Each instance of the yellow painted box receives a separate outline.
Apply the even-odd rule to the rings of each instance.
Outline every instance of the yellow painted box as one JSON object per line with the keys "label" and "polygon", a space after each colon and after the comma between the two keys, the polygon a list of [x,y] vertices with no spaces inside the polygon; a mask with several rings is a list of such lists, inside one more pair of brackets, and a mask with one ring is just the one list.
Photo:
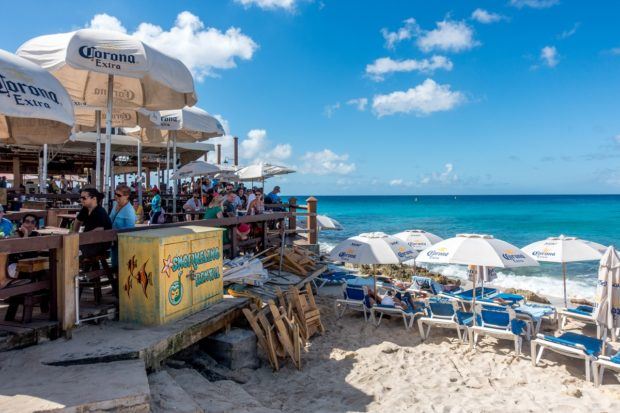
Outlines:
{"label": "yellow painted box", "polygon": [[181,227],[155,229],[118,234],[120,301],[120,320],[147,325],[158,325],[182,318],[201,310],[223,299],[222,263],[223,249],[223,229],[188,225]]}

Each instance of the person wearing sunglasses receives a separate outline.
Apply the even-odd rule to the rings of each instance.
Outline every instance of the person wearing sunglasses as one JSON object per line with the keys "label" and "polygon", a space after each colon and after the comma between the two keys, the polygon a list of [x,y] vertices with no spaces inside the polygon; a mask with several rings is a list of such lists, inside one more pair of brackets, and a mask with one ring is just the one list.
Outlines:
{"label": "person wearing sunglasses", "polygon": [[199,192],[194,192],[192,197],[187,200],[183,206],[184,211],[188,213],[187,217],[191,220],[194,216],[190,213],[197,213],[202,211],[203,207]]}
{"label": "person wearing sunglasses", "polygon": [[[84,188],[80,195],[82,207],[76,218],[73,228],[73,232],[79,232],[82,227],[85,232],[107,230],[112,228],[112,223],[105,209],[100,204],[103,199],[103,194],[99,192],[96,188]],[[99,244],[82,245],[80,249],[83,255],[87,257],[103,255],[110,247],[110,243],[103,243]]]}
{"label": "person wearing sunglasses", "polygon": [[[122,229],[135,227],[136,217],[134,209],[130,202],[131,188],[125,184],[119,184],[114,192],[114,203],[109,215],[113,229]],[[118,249],[117,245],[114,245],[111,250],[111,262],[113,267],[118,267]]]}
{"label": "person wearing sunglasses", "polygon": [[35,215],[31,214],[26,214],[23,219],[20,227],[16,231],[16,235],[22,238],[32,237],[41,235],[37,232],[38,226],[38,219]]}

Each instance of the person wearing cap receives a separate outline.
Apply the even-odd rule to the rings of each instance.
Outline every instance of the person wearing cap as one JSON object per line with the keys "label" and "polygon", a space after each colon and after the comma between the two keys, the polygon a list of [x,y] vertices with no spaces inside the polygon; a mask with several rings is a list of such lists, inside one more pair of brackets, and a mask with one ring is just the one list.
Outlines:
{"label": "person wearing cap", "polygon": [[13,231],[13,223],[5,217],[5,214],[4,209],[1,204],[0,207],[0,232],[2,237],[8,237],[12,235]]}
{"label": "person wearing cap", "polygon": [[245,223],[240,223],[235,229],[236,235],[239,240],[243,241],[248,239],[251,230],[251,226],[249,224]]}

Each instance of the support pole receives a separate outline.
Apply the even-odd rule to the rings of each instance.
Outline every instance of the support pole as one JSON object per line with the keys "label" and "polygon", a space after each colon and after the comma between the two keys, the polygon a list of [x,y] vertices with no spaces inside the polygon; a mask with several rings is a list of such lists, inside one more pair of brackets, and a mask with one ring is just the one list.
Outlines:
{"label": "support pole", "polygon": [[307,221],[308,225],[307,229],[309,230],[308,235],[308,241],[310,245],[314,245],[318,243],[318,230],[316,214],[317,210],[317,204],[318,200],[311,196],[306,200],[307,204],[308,217]]}
{"label": "support pole", "polygon": [[170,189],[169,188],[169,179],[170,159],[170,134],[169,132],[168,137],[166,144],[166,163],[164,177],[164,181],[166,184],[166,190]]}
{"label": "support pole", "polygon": [[567,299],[567,295],[566,276],[566,263],[562,263],[563,279],[563,286],[564,302],[565,308],[568,308]]}
{"label": "support pole", "polygon": [[239,141],[238,137],[235,136],[234,139],[234,166],[237,167],[239,163],[238,162],[238,141]]}
{"label": "support pole", "polygon": [[13,158],[13,188],[18,190],[22,182],[20,158],[16,156],[16,157]]}
{"label": "support pole", "polygon": [[44,143],[43,148],[42,170],[41,193],[47,193],[47,176],[48,170],[47,172],[48,156],[48,145]]}
{"label": "support pole", "polygon": [[104,191],[104,204],[107,208],[110,198],[110,188],[113,183],[110,178],[113,177],[111,170],[111,145],[112,123],[113,100],[114,86],[113,82],[114,76],[110,74],[108,75],[107,100],[106,127],[105,156],[104,163],[104,183],[103,187]]}
{"label": "support pole", "polygon": [[142,143],[140,139],[138,140],[137,159],[137,190],[139,205],[142,205]]}
{"label": "support pole", "polygon": [[[170,131],[171,134],[173,134],[173,177],[176,173],[177,167],[177,135],[176,131]],[[176,203],[178,188],[178,180],[174,178],[173,183],[173,213],[177,214],[176,213],[177,207]]]}
{"label": "support pole", "polygon": [[217,144],[217,165],[221,165],[221,144]]}
{"label": "support pole", "polygon": [[99,190],[101,190],[101,111],[96,109],[95,113],[96,143],[96,156],[95,183],[95,187]]}

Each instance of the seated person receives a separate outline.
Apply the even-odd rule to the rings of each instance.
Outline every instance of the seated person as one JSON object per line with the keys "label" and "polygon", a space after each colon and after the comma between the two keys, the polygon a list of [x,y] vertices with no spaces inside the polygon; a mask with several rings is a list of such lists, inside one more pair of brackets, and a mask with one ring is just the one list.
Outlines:
{"label": "seated person", "polygon": [[396,297],[395,297],[392,291],[388,290],[385,296],[381,297],[380,298],[379,304],[383,306],[390,306],[395,308],[399,308],[403,310],[407,310],[410,306]]}
{"label": "seated person", "polygon": [[133,200],[133,207],[136,218],[136,224],[142,224],[144,221],[144,210],[138,199],[137,198]]}
{"label": "seated person", "polygon": [[[81,198],[82,208],[78,214],[73,228],[73,232],[79,232],[80,228],[84,226],[84,232],[108,230],[112,228],[112,223],[108,214],[104,208],[100,204],[104,195],[94,188],[85,188],[81,193]],[[84,245],[80,247],[83,257],[88,258],[96,256],[104,255],[110,247],[110,243],[104,243],[100,244],[94,244]]]}
{"label": "seated person", "polygon": [[37,232],[38,226],[38,218],[33,214],[29,213],[24,216],[21,224],[19,228],[15,232],[16,237],[24,238],[36,236],[41,235]]}
{"label": "seated person", "polygon": [[13,222],[8,219],[4,217],[5,215],[4,209],[1,204],[0,207],[0,237],[9,237],[12,235],[13,231]]}
{"label": "seated person", "polygon": [[[280,188],[279,186],[275,186],[271,192],[265,196],[265,204],[281,204],[282,202],[280,196],[278,195],[280,192]],[[282,207],[269,207],[265,209],[267,209],[275,211],[283,211],[286,210]]]}
{"label": "seated person", "polygon": [[[192,197],[187,200],[183,206],[183,210],[189,213],[199,212],[202,211],[203,207],[202,202],[200,199],[200,193],[198,192],[194,192]],[[190,219],[192,219],[194,215],[189,214]]]}
{"label": "seated person", "polygon": [[236,196],[235,192],[231,190],[227,192],[225,200],[222,205],[224,217],[237,217],[237,209]]}

